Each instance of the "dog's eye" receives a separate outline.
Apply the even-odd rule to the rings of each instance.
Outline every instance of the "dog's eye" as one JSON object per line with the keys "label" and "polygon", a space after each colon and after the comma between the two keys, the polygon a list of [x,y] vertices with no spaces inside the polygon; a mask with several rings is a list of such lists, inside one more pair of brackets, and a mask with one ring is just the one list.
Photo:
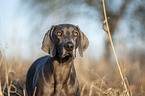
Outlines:
{"label": "dog's eye", "polygon": [[78,36],[78,32],[74,32],[74,36]]}
{"label": "dog's eye", "polygon": [[62,34],[62,32],[58,31],[57,34],[57,36],[61,36]]}

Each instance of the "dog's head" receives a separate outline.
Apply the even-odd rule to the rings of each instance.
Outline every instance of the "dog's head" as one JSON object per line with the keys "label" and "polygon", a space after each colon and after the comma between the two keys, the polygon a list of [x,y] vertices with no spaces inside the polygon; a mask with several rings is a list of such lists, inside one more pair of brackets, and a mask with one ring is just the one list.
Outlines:
{"label": "dog's head", "polygon": [[51,26],[50,30],[45,34],[42,45],[42,50],[50,54],[51,57],[55,57],[57,54],[60,58],[64,59],[75,58],[76,56],[76,49],[78,48],[80,55],[81,56],[83,56],[83,53],[87,48],[89,44],[89,42],[87,38],[84,34],[79,28],[80,27],[70,24],[61,24],[59,25],[55,25]]}

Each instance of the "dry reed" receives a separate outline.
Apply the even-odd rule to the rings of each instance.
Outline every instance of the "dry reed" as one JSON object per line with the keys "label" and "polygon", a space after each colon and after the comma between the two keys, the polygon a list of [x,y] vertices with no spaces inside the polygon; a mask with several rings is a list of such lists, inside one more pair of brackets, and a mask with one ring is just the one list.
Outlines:
{"label": "dry reed", "polygon": [[35,96],[37,88],[36,86],[34,90],[33,96]]}
{"label": "dry reed", "polygon": [[114,46],[110,32],[108,21],[107,14],[106,13],[105,4],[104,0],[103,1],[103,8],[105,20],[105,22],[107,30],[106,30],[108,33],[109,38],[110,42],[114,55],[116,62],[116,63],[118,67],[118,69],[120,73],[121,78],[123,82],[125,88],[127,92],[127,95],[130,96],[131,96],[131,94],[129,90],[129,86],[128,81],[126,77],[124,72],[122,70],[121,65],[118,60],[115,50]]}
{"label": "dry reed", "polygon": [[[8,94],[8,96],[10,96],[10,91],[9,82],[8,69],[6,60],[6,56],[4,59],[5,63],[5,76],[7,88]],[[5,55],[5,49],[4,51],[4,57]]]}
{"label": "dry reed", "polygon": [[[0,78],[0,96],[3,96],[1,84],[1,75]],[[3,60],[3,56],[4,58],[3,54],[0,61],[0,67],[1,67]]]}

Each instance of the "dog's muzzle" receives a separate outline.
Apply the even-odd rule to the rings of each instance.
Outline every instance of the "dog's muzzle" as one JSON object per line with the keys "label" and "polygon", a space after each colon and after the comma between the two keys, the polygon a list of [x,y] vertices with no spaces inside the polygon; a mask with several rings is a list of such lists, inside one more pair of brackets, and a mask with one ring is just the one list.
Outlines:
{"label": "dog's muzzle", "polygon": [[75,58],[74,57],[74,44],[71,42],[67,42],[64,44],[64,48],[63,52],[64,52],[62,56],[61,56],[63,60],[69,61],[67,60]]}
{"label": "dog's muzzle", "polygon": [[66,42],[68,43],[64,44],[64,48],[68,51],[72,51],[74,48],[74,44],[71,42]]}

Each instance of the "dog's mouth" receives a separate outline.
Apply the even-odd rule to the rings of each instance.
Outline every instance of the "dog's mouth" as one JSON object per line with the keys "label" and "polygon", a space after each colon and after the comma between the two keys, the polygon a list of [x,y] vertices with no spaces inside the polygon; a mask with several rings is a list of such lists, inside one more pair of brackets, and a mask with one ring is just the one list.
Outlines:
{"label": "dog's mouth", "polygon": [[70,53],[68,53],[62,56],[62,61],[68,61],[72,59],[73,57],[74,56]]}

